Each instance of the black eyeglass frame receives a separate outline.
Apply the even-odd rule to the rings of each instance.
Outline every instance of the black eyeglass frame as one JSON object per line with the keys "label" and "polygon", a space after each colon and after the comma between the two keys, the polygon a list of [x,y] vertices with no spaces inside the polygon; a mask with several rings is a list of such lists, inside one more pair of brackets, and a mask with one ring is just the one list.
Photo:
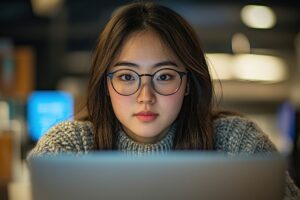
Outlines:
{"label": "black eyeglass frame", "polygon": [[[184,72],[178,71],[174,69],[168,68],[164,68],[157,71],[153,74],[139,74],[135,71],[130,69],[120,69],[113,72],[110,72],[106,73],[106,77],[107,75],[110,79],[110,81],[114,90],[119,94],[123,96],[129,96],[134,94],[140,89],[141,85],[141,77],[144,76],[150,76],[151,78],[151,85],[153,90],[157,93],[163,96],[169,96],[174,94],[180,89],[182,82],[182,78],[183,76],[188,74],[188,72]],[[157,72],[161,71],[163,70],[171,70],[175,71],[179,74],[180,78],[180,83],[178,87],[173,93],[169,94],[162,94],[155,89],[153,78]],[[116,72],[120,71],[123,70],[127,70],[131,71],[136,74],[139,78],[139,83],[137,89],[137,90],[130,94],[126,95],[119,93],[114,86],[113,82],[112,81],[113,77]]]}

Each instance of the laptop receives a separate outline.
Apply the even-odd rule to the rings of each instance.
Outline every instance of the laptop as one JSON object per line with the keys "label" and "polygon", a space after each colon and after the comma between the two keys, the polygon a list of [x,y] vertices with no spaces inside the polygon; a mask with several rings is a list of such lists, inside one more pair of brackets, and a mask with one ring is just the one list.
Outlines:
{"label": "laptop", "polygon": [[33,158],[29,163],[31,178],[33,200],[81,200],[85,199],[92,200],[100,199],[107,200],[127,199],[134,200],[154,200],[158,199],[171,200],[197,200],[201,199],[218,200],[222,199],[239,200],[272,200],[282,200],[284,193],[284,181],[286,166],[286,161],[284,157],[280,155],[258,155],[248,156],[244,155],[236,156],[232,156],[216,153],[186,152],[176,152],[158,156],[129,156],[121,153],[103,152],[79,156],[62,154],[54,157],[41,157]]}

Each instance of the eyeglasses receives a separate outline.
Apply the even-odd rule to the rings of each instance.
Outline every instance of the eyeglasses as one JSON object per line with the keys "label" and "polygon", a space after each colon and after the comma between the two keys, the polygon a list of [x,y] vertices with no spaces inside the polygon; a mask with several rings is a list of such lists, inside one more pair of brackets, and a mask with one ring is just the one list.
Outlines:
{"label": "eyeglasses", "polygon": [[123,69],[117,70],[113,72],[107,73],[107,75],[110,79],[113,87],[116,92],[121,95],[126,96],[132,95],[138,91],[141,85],[141,76],[147,76],[151,77],[151,86],[158,94],[166,96],[172,95],[178,91],[181,85],[182,81],[182,77],[188,73],[186,72],[182,72],[172,69],[168,68],[164,68],[157,71],[153,74],[139,74],[133,70],[127,69]]}

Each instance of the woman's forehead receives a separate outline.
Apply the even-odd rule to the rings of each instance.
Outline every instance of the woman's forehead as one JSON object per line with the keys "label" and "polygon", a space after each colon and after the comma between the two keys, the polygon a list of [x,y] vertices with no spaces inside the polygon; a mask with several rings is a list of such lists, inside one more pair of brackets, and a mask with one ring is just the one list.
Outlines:
{"label": "woman's forehead", "polygon": [[131,34],[125,39],[113,61],[113,63],[124,61],[137,62],[137,64],[151,65],[157,62],[170,61],[177,63],[179,65],[181,65],[178,58],[175,55],[172,49],[171,50],[156,32],[147,30],[145,31],[135,32]]}

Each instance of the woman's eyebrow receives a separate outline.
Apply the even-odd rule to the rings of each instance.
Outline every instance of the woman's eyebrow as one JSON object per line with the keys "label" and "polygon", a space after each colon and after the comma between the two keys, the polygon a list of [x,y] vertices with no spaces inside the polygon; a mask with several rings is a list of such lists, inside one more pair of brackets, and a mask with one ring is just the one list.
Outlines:
{"label": "woman's eyebrow", "polygon": [[[135,67],[139,67],[139,65],[135,63],[124,61],[120,61],[122,62],[117,62],[117,63],[113,65],[113,67],[122,66]],[[171,66],[178,67],[178,66],[175,62],[171,61],[165,61],[157,63],[152,67],[156,67],[155,68],[157,67],[166,66]]]}
{"label": "woman's eyebrow", "polygon": [[178,66],[175,62],[171,61],[162,61],[164,62],[160,62],[154,65],[154,67],[169,66],[171,66],[178,67]]}
{"label": "woman's eyebrow", "polygon": [[134,63],[130,62],[126,62],[122,61],[121,62],[117,62],[117,63],[113,65],[113,67],[122,66],[137,67],[138,67],[138,65]]}

